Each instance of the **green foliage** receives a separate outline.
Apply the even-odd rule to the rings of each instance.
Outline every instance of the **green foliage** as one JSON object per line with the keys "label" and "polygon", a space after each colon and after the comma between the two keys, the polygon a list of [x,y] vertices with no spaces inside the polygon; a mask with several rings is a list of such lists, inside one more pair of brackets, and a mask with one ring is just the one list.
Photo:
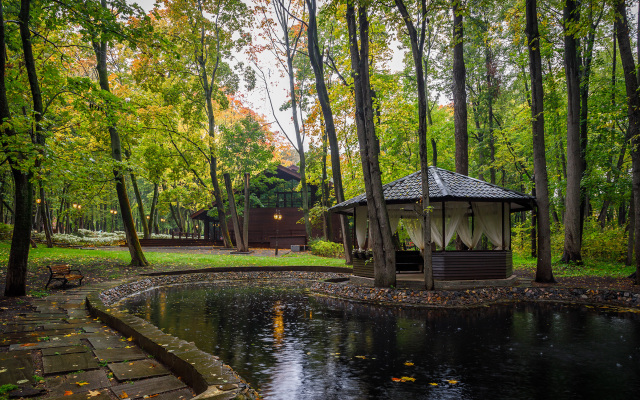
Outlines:
{"label": "green foliage", "polygon": [[322,257],[339,258],[344,257],[344,248],[342,243],[337,243],[316,238],[317,239],[312,239],[309,243],[311,250],[311,254]]}
{"label": "green foliage", "polygon": [[0,240],[7,240],[11,239],[13,231],[13,226],[8,224],[0,223]]}
{"label": "green foliage", "polygon": [[14,384],[5,384],[1,386],[0,387],[0,400],[5,400],[9,399],[8,394],[10,392],[14,390],[18,389],[18,386]]}

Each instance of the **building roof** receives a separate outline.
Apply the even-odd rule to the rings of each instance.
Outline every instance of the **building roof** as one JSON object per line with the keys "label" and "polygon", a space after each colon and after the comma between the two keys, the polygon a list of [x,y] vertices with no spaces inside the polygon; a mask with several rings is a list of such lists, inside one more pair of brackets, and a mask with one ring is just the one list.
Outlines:
{"label": "building roof", "polygon": [[[465,201],[472,202],[510,202],[512,211],[520,211],[532,209],[535,203],[535,197],[450,171],[431,166],[428,170],[429,174],[429,198],[431,202]],[[421,173],[419,171],[383,185],[384,197],[388,204],[399,204],[414,203],[420,201],[422,195],[421,182]],[[331,211],[351,214],[354,207],[368,204],[364,193],[330,208]]]}

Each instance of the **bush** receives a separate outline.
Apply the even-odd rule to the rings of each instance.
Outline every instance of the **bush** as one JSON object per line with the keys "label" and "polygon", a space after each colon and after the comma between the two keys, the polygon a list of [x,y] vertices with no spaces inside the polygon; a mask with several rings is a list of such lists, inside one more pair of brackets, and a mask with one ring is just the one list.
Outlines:
{"label": "bush", "polygon": [[344,255],[344,248],[342,243],[337,243],[320,239],[314,239],[310,241],[311,254],[323,257],[342,258]]}
{"label": "bush", "polygon": [[13,226],[8,224],[0,223],[0,240],[8,240],[12,238]]}
{"label": "bush", "polygon": [[[125,233],[121,231],[113,232],[98,232],[80,229],[77,235],[73,234],[66,234],[54,233],[52,237],[53,242],[73,246],[114,246],[119,245],[125,242]],[[34,240],[42,242],[46,241],[44,232],[39,233],[33,233],[32,236]]]}

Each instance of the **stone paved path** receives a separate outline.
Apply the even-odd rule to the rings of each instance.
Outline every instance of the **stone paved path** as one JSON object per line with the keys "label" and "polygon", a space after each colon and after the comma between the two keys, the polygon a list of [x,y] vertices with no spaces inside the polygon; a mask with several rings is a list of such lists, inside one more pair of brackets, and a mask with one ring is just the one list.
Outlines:
{"label": "stone paved path", "polygon": [[194,392],[156,360],[148,356],[131,341],[89,316],[84,306],[84,300],[89,291],[100,290],[100,285],[92,287],[80,287],[58,291],[46,298],[29,300],[35,311],[23,313],[8,321],[2,321],[0,328],[0,385],[13,384],[20,388],[10,393],[10,398],[26,398],[68,400],[85,399],[100,400],[153,398],[172,400],[189,399],[195,396]]}

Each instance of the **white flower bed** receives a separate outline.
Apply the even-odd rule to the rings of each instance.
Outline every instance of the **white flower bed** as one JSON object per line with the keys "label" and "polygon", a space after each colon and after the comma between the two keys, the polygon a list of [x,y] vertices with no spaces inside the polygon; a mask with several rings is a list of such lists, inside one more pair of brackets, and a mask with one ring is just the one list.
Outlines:
{"label": "white flower bed", "polygon": [[[66,244],[72,246],[84,246],[88,247],[105,246],[117,246],[124,243],[126,241],[126,237],[124,231],[108,232],[94,231],[83,229],[79,229],[77,233],[71,234],[66,234],[54,233],[52,239],[56,243]],[[44,232],[38,233],[32,231],[32,236],[34,240],[43,242],[46,240]],[[152,234],[151,239],[171,239],[171,235],[165,234]],[[138,237],[142,238],[143,234],[138,231]]]}

